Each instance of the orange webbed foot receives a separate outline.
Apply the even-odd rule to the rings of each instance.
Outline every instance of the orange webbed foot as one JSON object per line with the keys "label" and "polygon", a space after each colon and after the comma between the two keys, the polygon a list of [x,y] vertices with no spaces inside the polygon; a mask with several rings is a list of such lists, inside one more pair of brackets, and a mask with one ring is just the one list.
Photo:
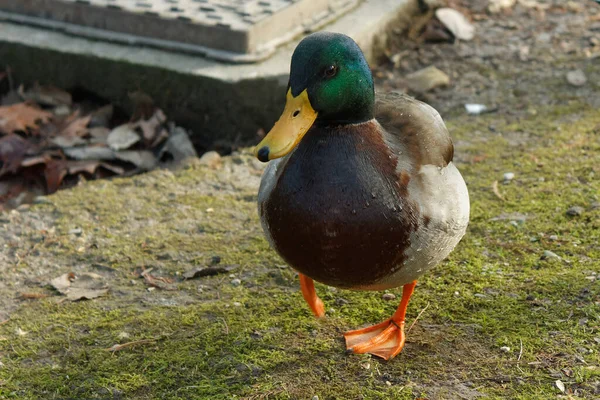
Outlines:
{"label": "orange webbed foot", "polygon": [[364,328],[347,332],[344,334],[347,350],[351,352],[360,354],[369,353],[387,360],[391,359],[400,353],[404,346],[406,338],[404,330],[405,324],[405,316],[408,303],[416,285],[416,280],[414,282],[404,285],[403,290],[402,299],[398,308],[392,317],[379,324]]}
{"label": "orange webbed foot", "polygon": [[369,353],[387,360],[391,359],[400,353],[405,344],[404,321],[397,323],[390,318],[382,323],[365,328],[351,331],[344,333],[347,350],[359,354]]}

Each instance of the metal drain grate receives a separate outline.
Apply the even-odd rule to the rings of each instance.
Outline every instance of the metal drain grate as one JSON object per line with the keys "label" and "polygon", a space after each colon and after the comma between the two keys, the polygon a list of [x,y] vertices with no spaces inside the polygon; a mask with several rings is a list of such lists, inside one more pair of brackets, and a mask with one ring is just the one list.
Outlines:
{"label": "metal drain grate", "polygon": [[29,23],[67,31],[71,33],[108,40],[119,41],[201,53],[213,57],[230,61],[249,62],[264,58],[273,52],[276,46],[305,31],[318,28],[358,4],[362,0],[18,0],[0,0],[0,18],[23,23]]}

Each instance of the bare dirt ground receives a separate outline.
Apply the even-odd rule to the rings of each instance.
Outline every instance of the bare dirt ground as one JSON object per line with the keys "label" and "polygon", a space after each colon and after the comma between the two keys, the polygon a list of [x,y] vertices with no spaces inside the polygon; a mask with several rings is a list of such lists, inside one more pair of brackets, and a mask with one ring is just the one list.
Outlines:
{"label": "bare dirt ground", "polygon": [[[472,42],[430,43],[409,39],[398,31],[382,64],[374,69],[378,90],[404,90],[435,106],[446,120],[456,145],[456,160],[469,186],[473,210],[469,232],[451,257],[419,283],[409,310],[409,325],[422,313],[408,336],[407,346],[398,358],[387,363],[368,356],[345,355],[341,332],[377,322],[393,313],[395,302],[382,300],[382,294],[342,291],[318,285],[317,289],[327,306],[327,319],[314,321],[298,292],[297,276],[267,247],[256,216],[256,192],[263,166],[244,149],[228,157],[196,159],[177,171],[159,170],[130,178],[88,182],[0,215],[0,398],[271,399],[502,399],[598,398],[600,394],[600,245],[600,164],[600,6],[592,1],[522,1],[498,13],[487,12],[487,1],[451,1],[451,5],[472,19],[476,29]],[[432,64],[449,76],[449,85],[426,91],[417,90],[406,76]],[[62,281],[51,281],[70,272],[64,279],[94,299],[80,302],[54,289]],[[485,104],[490,112],[467,116],[466,103]],[[389,291],[398,298],[400,290]]]}

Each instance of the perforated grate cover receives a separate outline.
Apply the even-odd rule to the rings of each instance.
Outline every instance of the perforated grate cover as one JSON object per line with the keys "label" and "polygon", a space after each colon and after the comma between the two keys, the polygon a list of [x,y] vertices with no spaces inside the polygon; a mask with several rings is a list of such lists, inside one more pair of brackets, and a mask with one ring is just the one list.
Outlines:
{"label": "perforated grate cover", "polygon": [[303,32],[318,28],[355,6],[360,0],[0,0],[0,18],[22,23],[28,23],[66,31],[70,33],[102,39],[162,47],[178,50],[202,53],[209,56],[231,61],[255,61],[266,57],[273,52],[276,46],[287,41]]}

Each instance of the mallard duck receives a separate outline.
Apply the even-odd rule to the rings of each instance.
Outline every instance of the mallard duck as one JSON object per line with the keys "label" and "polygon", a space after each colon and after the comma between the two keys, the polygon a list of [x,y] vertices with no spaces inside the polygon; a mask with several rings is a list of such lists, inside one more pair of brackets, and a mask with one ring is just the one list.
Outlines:
{"label": "mallard duck", "polygon": [[316,294],[313,280],[338,288],[360,290],[381,290],[403,286],[403,293],[399,307],[392,317],[380,324],[344,333],[347,350],[357,353],[370,353],[388,360],[402,351],[405,341],[404,329],[406,309],[419,277],[444,259],[464,236],[469,220],[469,198],[466,184],[453,162],[453,144],[444,123],[436,110],[424,103],[400,94],[375,95],[372,75],[361,49],[350,37],[338,33],[318,32],[303,38],[293,53],[284,111],[271,130],[255,148],[254,153],[259,160],[269,163],[262,177],[258,197],[258,206],[261,222],[269,243],[291,267],[298,271],[302,294],[315,316],[322,317],[325,313],[324,305]]}

